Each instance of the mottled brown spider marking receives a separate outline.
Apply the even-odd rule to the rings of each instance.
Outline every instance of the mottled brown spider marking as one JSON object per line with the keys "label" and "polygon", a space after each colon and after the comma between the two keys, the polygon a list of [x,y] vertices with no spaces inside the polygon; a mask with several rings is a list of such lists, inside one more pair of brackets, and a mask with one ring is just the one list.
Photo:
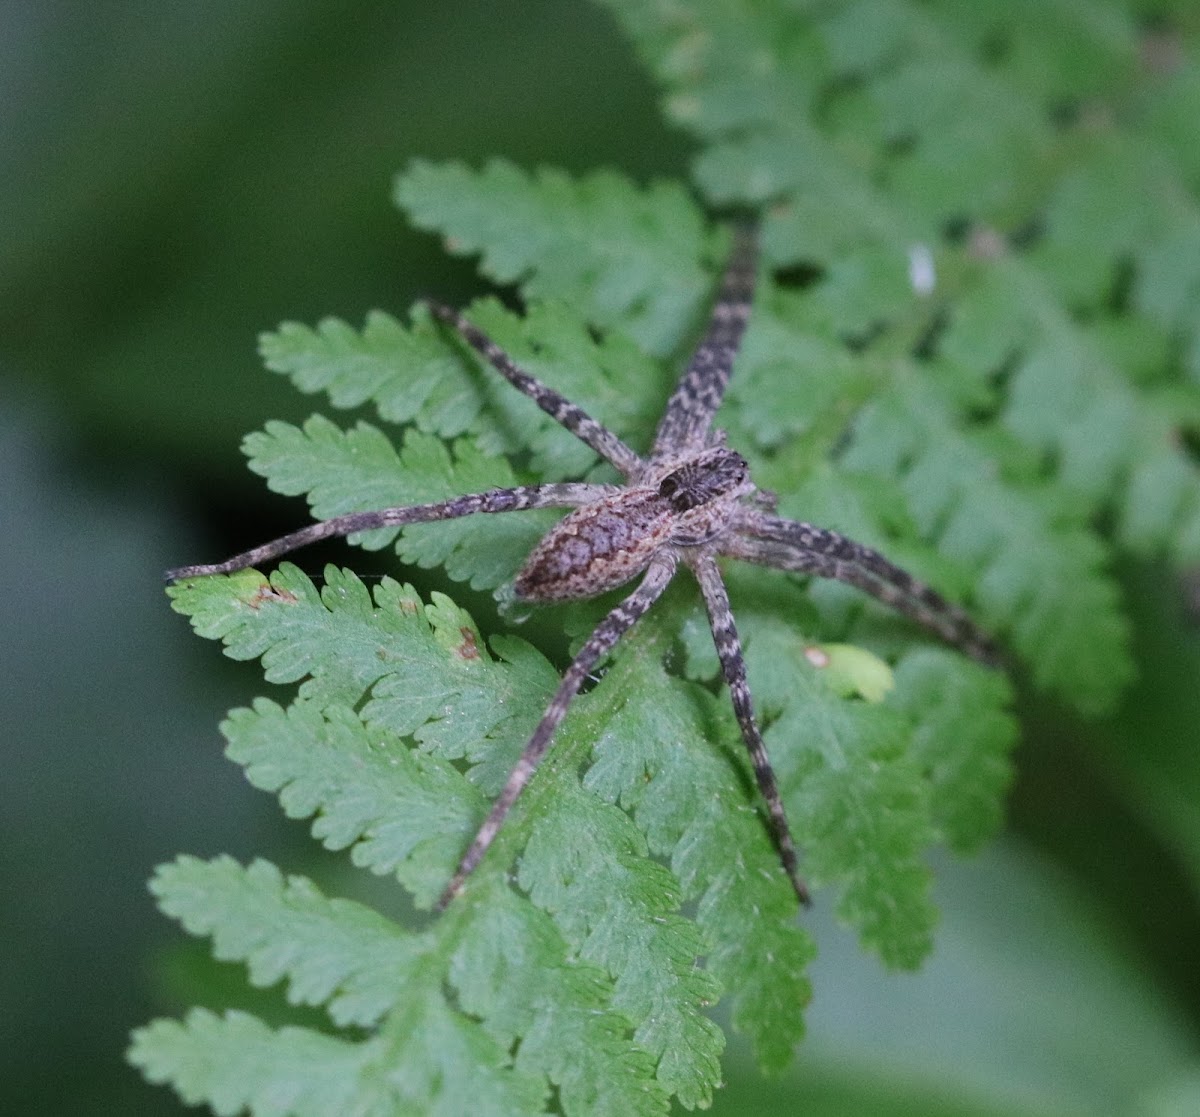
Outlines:
{"label": "mottled brown spider marking", "polygon": [[570,513],[540,541],[516,577],[513,588],[518,599],[545,602],[589,598],[628,581],[646,568],[652,557],[669,541],[674,520],[668,503],[653,489],[627,489]]}
{"label": "mottled brown spider marking", "polygon": [[747,464],[740,454],[724,448],[715,448],[687,457],[663,476],[656,486],[624,489],[569,514],[540,541],[513,583],[516,597],[533,602],[588,598],[621,585],[645,569],[654,554],[669,543],[681,546],[698,546],[715,538],[726,526],[734,499],[752,490]]}

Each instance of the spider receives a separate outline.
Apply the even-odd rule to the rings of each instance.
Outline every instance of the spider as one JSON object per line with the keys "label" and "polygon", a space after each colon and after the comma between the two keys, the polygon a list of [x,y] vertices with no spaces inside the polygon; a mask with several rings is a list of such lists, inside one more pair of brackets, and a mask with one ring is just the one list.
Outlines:
{"label": "spider", "polygon": [[997,649],[965,612],[872,549],[825,528],[774,516],[775,496],[755,488],[746,461],[711,424],[724,395],[751,310],[758,260],[758,227],[748,220],[734,225],[734,243],[705,334],[670,397],[649,453],[645,458],[570,401],[523,371],[496,343],[453,308],[430,303],[431,312],[512,384],[624,476],[625,485],[566,482],[501,488],[427,504],[347,514],[314,524],[220,563],[182,567],[167,572],[167,580],[228,573],[271,560],[317,540],[373,529],[536,508],[572,509],[541,539],[515,578],[512,591],[518,600],[539,603],[590,598],[642,576],[638,586],[606,615],[577,653],[500,793],[459,862],[437,905],[442,911],[465,886],[547,752],[557,728],[590,672],[660,597],[682,563],[698,581],[724,678],[767,812],[767,822],[785,872],[801,904],[810,902],[774,775],[753,710],[741,644],[717,558],[722,556],[844,582],[860,589],[979,661],[995,664]]}

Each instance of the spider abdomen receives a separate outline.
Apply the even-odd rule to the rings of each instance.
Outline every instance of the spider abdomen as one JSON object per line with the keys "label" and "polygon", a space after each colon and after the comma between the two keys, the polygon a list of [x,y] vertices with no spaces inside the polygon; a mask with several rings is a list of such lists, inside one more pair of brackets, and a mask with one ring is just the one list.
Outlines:
{"label": "spider abdomen", "polygon": [[570,513],[541,540],[516,577],[513,590],[520,599],[539,601],[576,599],[593,596],[623,584],[646,568],[654,554],[670,541],[674,517],[667,501],[653,488],[626,490],[584,506]]}

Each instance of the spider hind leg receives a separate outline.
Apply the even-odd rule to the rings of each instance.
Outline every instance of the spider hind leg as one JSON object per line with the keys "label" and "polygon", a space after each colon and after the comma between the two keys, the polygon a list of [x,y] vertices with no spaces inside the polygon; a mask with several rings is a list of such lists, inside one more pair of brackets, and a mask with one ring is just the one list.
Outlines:
{"label": "spider hind leg", "polygon": [[797,851],[786,816],[775,776],[753,710],[745,663],[735,622],[721,575],[713,558],[706,555],[694,560],[691,564],[701,588],[715,645],[744,742],[750,755],[757,785],[767,809],[769,826],[783,867],[801,904],[807,906],[811,903],[808,887],[799,871]]}

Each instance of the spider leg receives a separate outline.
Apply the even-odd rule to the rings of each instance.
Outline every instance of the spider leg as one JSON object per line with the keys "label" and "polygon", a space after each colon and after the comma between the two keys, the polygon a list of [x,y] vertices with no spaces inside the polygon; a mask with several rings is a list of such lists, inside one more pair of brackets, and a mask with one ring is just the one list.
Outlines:
{"label": "spider leg", "polygon": [[807,887],[798,870],[796,849],[782,803],[775,776],[754,714],[742,650],[728,596],[716,562],[710,555],[701,555],[689,561],[701,588],[715,645],[744,742],[750,754],[758,787],[767,806],[770,829],[784,868],[801,903],[807,905],[810,901]]}
{"label": "spider leg", "polygon": [[733,250],[725,270],[706,333],[670,397],[656,434],[652,455],[656,456],[687,445],[701,444],[712,420],[722,401],[749,316],[755,287],[758,252],[757,226],[749,221],[735,225]]}
{"label": "spider leg", "polygon": [[313,542],[366,530],[459,518],[477,513],[496,513],[546,507],[577,507],[617,491],[616,486],[578,483],[551,483],[492,490],[427,504],[351,513],[316,523],[216,564],[186,566],[166,571],[167,582],[202,575],[225,574],[270,561]]}
{"label": "spider leg", "polygon": [[720,551],[733,557],[780,569],[814,575],[847,583],[865,592],[983,664],[996,667],[1001,660],[1000,651],[992,639],[978,627],[966,611],[946,600],[929,586],[885,558],[882,554],[837,533],[805,523],[752,513],[741,518],[736,531],[723,538]]}
{"label": "spider leg", "polygon": [[485,333],[469,321],[457,310],[436,302],[427,302],[433,316],[451,327],[517,389],[530,398],[552,418],[628,477],[642,464],[641,458],[619,438],[573,403],[521,369],[511,357]]}
{"label": "spider leg", "polygon": [[510,810],[528,783],[549,748],[554,733],[582,684],[598,661],[644,614],[663,592],[674,574],[678,562],[671,552],[661,552],[650,563],[638,588],[613,609],[600,623],[578,653],[566,671],[558,688],[491,809],[462,858],[453,877],[438,902],[437,909],[442,911],[461,890],[466,880],[478,865],[495,838]]}

